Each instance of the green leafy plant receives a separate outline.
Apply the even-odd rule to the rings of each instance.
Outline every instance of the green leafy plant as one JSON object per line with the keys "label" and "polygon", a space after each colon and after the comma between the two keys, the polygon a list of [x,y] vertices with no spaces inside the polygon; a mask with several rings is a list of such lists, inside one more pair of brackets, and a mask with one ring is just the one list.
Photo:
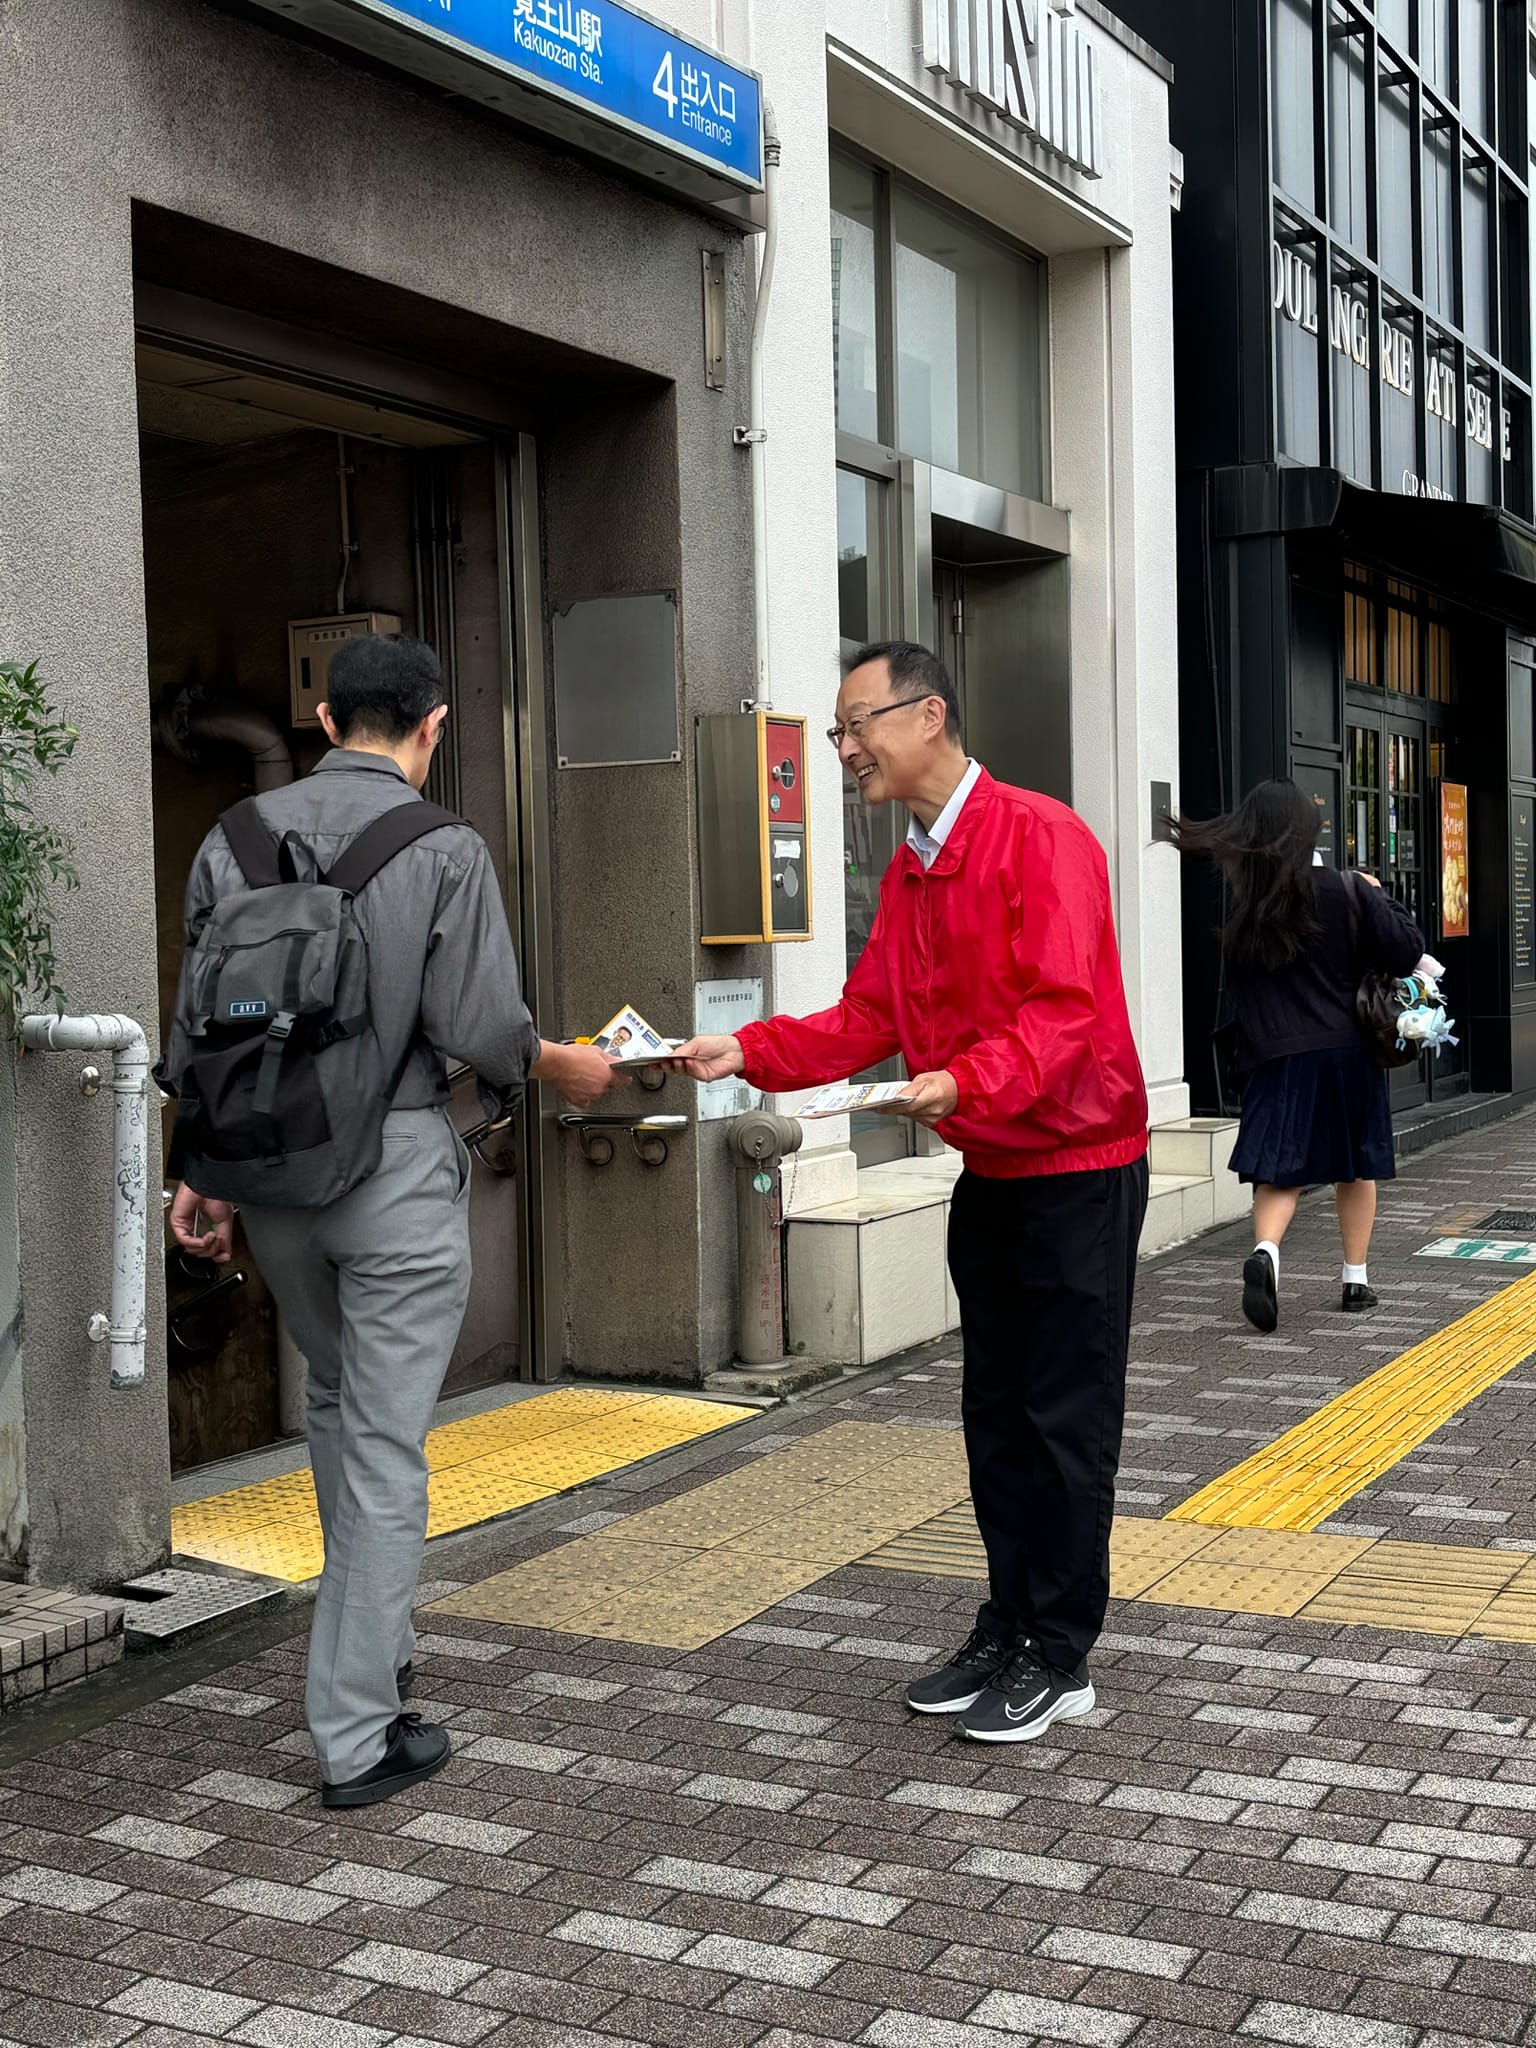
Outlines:
{"label": "green leafy plant", "polygon": [[37,820],[31,801],[38,774],[54,775],[76,749],[77,730],[60,720],[48,700],[35,662],[27,666],[0,660],[0,1007],[12,1016],[30,993],[62,1011],[52,936],[52,891],[79,886],[70,843],[61,833]]}

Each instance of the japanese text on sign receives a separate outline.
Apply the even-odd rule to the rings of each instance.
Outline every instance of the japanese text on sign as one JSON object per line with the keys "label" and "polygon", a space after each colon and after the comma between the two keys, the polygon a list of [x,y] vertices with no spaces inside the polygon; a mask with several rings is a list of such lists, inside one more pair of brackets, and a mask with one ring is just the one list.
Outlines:
{"label": "japanese text on sign", "polygon": [[[317,7],[335,11],[338,34],[348,14],[361,7],[376,21],[427,34],[435,50],[461,53],[467,63],[508,73],[524,84],[556,94],[594,121],[619,127],[675,156],[687,157],[736,187],[760,188],[763,168],[762,97],[758,78],[615,0],[349,0],[346,8],[315,0]],[[607,152],[626,160],[622,145],[613,142]],[[604,147],[596,130],[591,147]]]}

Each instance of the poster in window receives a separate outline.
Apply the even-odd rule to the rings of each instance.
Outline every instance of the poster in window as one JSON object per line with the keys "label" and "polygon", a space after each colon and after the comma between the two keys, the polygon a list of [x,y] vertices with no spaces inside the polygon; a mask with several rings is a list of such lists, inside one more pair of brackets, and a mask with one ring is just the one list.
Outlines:
{"label": "poster in window", "polygon": [[1512,798],[1511,838],[1512,980],[1517,987],[1536,983],[1536,872],[1536,827],[1532,824],[1536,805],[1528,795]]}
{"label": "poster in window", "polygon": [[1469,936],[1469,887],[1467,791],[1463,785],[1443,781],[1440,786],[1441,800],[1441,905],[1440,934],[1443,940]]}

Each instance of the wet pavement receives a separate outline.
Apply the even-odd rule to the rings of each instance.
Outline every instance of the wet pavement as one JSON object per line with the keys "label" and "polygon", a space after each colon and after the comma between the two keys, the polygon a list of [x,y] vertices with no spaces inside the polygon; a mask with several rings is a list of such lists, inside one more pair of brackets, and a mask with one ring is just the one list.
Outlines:
{"label": "wet pavement", "polygon": [[[1094,1665],[1098,1711],[1025,1747],[982,1749],[904,1711],[900,1693],[911,1673],[966,1633],[980,1589],[964,1578],[813,1559],[792,1590],[695,1648],[622,1640],[593,1604],[565,1603],[542,1628],[447,1611],[492,1577],[557,1585],[560,1554],[672,1503],[675,1528],[726,1527],[723,1501],[788,1499],[818,1458],[892,1440],[882,1499],[923,1515],[958,1426],[958,1367],[943,1350],[904,1371],[754,1423],[428,1554],[415,1705],[454,1728],[456,1760],[428,1786],[356,1815],[323,1813],[300,1714],[302,1636],[273,1642],[158,1700],[80,1690],[59,1744],[0,1774],[0,2043],[370,2048],[417,2042],[608,2048],[615,2042],[773,2048],[996,2048],[1026,2040],[1174,2048],[1247,2040],[1355,2048],[1536,2044],[1536,1646],[1118,1599]],[[1422,1339],[1512,1285],[1510,1271],[1414,1258],[1424,1244],[1502,1207],[1536,1206],[1536,1120],[1519,1119],[1412,1160],[1387,1197],[1372,1269],[1383,1309],[1359,1319],[1337,1314],[1338,1248],[1326,1202],[1309,1197],[1285,1252],[1280,1330],[1261,1340],[1236,1316],[1241,1230],[1165,1255],[1142,1275],[1122,1500],[1127,1516],[1152,1521]],[[1469,1551],[1536,1552],[1536,1365],[1512,1369],[1336,1513],[1326,1531]],[[721,1536],[745,1555],[790,1544]]]}

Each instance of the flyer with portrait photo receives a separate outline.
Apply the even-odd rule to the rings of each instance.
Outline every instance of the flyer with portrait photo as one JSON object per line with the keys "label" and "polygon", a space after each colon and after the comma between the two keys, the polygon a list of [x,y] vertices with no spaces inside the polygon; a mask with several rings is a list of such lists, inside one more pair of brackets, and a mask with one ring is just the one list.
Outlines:
{"label": "flyer with portrait photo", "polygon": [[648,1064],[668,1058],[685,1041],[661,1037],[631,1006],[625,1005],[590,1042],[621,1064]]}

